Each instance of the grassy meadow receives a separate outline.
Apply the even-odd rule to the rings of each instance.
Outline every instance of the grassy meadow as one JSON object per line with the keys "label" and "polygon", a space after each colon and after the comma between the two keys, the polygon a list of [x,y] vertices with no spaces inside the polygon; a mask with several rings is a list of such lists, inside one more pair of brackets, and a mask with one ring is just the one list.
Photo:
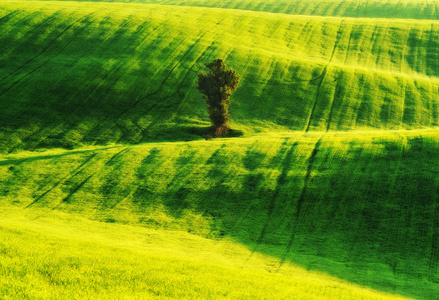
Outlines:
{"label": "grassy meadow", "polygon": [[[273,13],[297,15],[318,16],[348,17],[355,18],[387,18],[410,19],[419,19],[438,20],[438,9],[436,1],[414,0],[405,0],[401,1],[391,0],[370,0],[366,1],[356,0],[328,0],[324,1],[312,0],[237,0],[220,1],[200,0],[95,0],[91,0],[95,2],[112,2],[133,3],[154,4],[180,6],[205,7],[256,11],[260,11]],[[90,2],[90,0],[77,0],[78,1]]]}
{"label": "grassy meadow", "polygon": [[1,212],[2,219],[0,240],[1,250],[0,291],[4,299],[156,299],[291,299],[379,299],[402,300],[406,298],[375,291],[317,272],[311,272],[301,267],[286,263],[282,271],[273,275],[275,260],[262,254],[252,254],[251,250],[232,241],[203,239],[187,233],[147,229],[135,226],[92,222],[83,218],[57,213],[35,219],[35,215],[23,217],[21,210]]}
{"label": "grassy meadow", "polygon": [[[109,298],[256,299],[437,299],[439,293],[439,133],[436,128],[439,122],[439,24],[436,1],[380,0],[374,1],[252,0],[42,1],[3,0],[0,7],[0,298],[13,299]],[[233,96],[231,125],[241,136],[205,141],[203,136],[210,125],[203,100],[195,87],[196,78],[206,62],[220,56],[242,76],[240,87]]]}
{"label": "grassy meadow", "polygon": [[0,151],[5,152],[55,147],[71,148],[83,145],[117,143],[138,143],[147,141],[199,139],[208,124],[204,104],[195,86],[196,75],[203,67],[203,63],[215,57],[222,57],[242,75],[242,84],[235,96],[239,100],[232,104],[234,127],[248,134],[267,131],[304,130],[321,131],[430,128],[438,125],[438,85],[439,59],[437,53],[439,38],[436,21],[422,20],[323,17],[319,16],[297,16],[249,11],[150,4],[8,1],[0,7],[2,56],[0,62],[0,107],[2,111]]}

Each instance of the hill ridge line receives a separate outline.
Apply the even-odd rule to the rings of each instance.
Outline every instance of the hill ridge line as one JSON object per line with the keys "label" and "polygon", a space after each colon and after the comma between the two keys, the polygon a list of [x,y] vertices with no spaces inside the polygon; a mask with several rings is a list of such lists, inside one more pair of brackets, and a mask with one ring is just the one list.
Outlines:
{"label": "hill ridge line", "polygon": [[101,5],[106,5],[110,6],[114,4],[116,5],[149,6],[175,7],[186,8],[193,8],[203,10],[214,10],[240,12],[251,14],[255,14],[275,16],[281,16],[291,18],[291,17],[298,18],[335,19],[358,20],[366,20],[377,19],[384,22],[393,23],[397,21],[413,23],[414,22],[429,22],[427,23],[435,22],[439,23],[439,17],[436,19],[432,19],[424,18],[426,19],[391,17],[362,17],[344,16],[324,15],[302,14],[292,14],[277,12],[247,9],[220,7],[213,7],[197,5],[183,5],[173,4],[151,3],[133,2],[111,1],[92,0],[84,1],[80,1],[70,0],[66,1],[62,0],[3,0],[7,3],[25,3],[29,2],[40,3],[66,3],[84,5],[96,4]]}
{"label": "hill ridge line", "polygon": [[[275,140],[294,137],[302,133],[302,137],[317,136],[323,134],[327,136],[357,135],[358,134],[375,135],[397,133],[428,133],[439,132],[439,126],[438,128],[404,129],[393,129],[385,130],[381,129],[375,130],[365,130],[335,131],[325,131],[321,130],[311,131],[290,131],[276,132],[276,136],[263,134],[251,135],[247,137],[229,139],[230,138],[205,141],[200,136],[200,140],[186,141],[165,141],[149,142],[129,145],[123,144],[108,147],[106,146],[96,146],[96,149],[89,149],[90,146],[87,146],[83,149],[79,148],[71,150],[67,150],[63,148],[40,150],[32,151],[26,150],[15,153],[11,153],[0,155],[0,166],[8,165],[12,163],[17,164],[28,161],[50,159],[56,157],[71,155],[97,152],[120,148],[130,149],[131,148],[140,148],[155,145],[172,145],[181,144],[204,143],[204,145],[208,145],[212,143],[222,143],[225,141],[230,141],[233,143],[237,143],[244,140],[249,141],[260,138],[267,139],[275,139]],[[29,154],[29,156],[21,157],[13,157],[17,155],[19,156],[25,154]],[[64,151],[61,153],[56,153],[50,154],[52,151]],[[49,154],[41,155],[41,153],[45,153],[49,152]]]}
{"label": "hill ridge line", "polygon": [[[137,1],[130,2],[126,2],[118,0],[114,1],[90,0],[85,1],[63,0],[5,0],[12,3],[17,2],[40,2],[79,3],[88,3],[86,4],[94,3],[105,4],[142,5],[168,6],[169,7],[183,7],[190,8],[209,9],[218,10],[233,11],[237,11],[255,13],[278,15],[290,16],[299,17],[310,17],[333,18],[361,19],[372,19],[389,20],[393,21],[397,20],[418,21],[439,21],[439,16],[436,10],[436,18],[410,18],[382,16],[382,17],[375,16],[371,17],[362,16],[358,17],[352,16],[346,16],[342,15],[338,16],[332,15],[325,15],[303,14],[279,12],[250,9],[237,8],[233,7],[219,7],[205,6],[197,4],[191,5],[185,4],[159,3],[135,2]],[[367,9],[368,3],[370,1],[366,1],[366,5],[365,9]]]}

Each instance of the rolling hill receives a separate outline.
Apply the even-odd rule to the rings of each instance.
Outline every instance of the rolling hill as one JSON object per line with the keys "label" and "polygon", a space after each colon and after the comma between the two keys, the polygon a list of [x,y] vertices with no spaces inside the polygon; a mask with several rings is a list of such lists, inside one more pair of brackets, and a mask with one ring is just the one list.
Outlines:
{"label": "rolling hill", "polygon": [[199,139],[202,128],[208,125],[204,104],[194,86],[196,75],[203,67],[203,63],[215,57],[222,57],[243,76],[242,85],[235,95],[237,100],[231,107],[235,127],[249,134],[262,131],[296,130],[319,131],[429,128],[438,124],[438,57],[437,53],[438,37],[435,21],[415,20],[333,18],[301,16],[221,9],[138,4],[102,3],[89,4],[70,2],[55,5],[51,2],[7,2],[2,6],[1,33],[2,55],[0,73],[0,103],[3,114],[0,149],[4,152],[52,147],[74,147],[82,144],[137,143],[146,141]]}
{"label": "rolling hill", "polygon": [[[122,1],[109,3],[73,1],[5,1],[0,6],[0,195],[1,217],[0,264],[5,266],[1,292],[13,298],[28,297],[50,298],[54,293],[60,297],[112,295],[135,297],[194,298],[284,298],[294,294],[305,299],[393,299],[391,293],[419,299],[436,299],[438,293],[439,234],[438,187],[439,160],[438,151],[439,24],[434,1],[236,1]],[[214,57],[222,57],[243,77],[232,104],[232,127],[242,133],[242,137],[207,141],[202,138],[209,125],[204,103],[195,88],[196,75]],[[149,269],[153,261],[159,261],[157,269]],[[94,265],[91,256],[101,257]],[[214,279],[203,281],[206,273]],[[123,278],[119,283],[111,273]],[[18,264],[12,257],[23,258]]]}
{"label": "rolling hill", "polygon": [[410,134],[398,131],[393,133],[351,133],[292,133],[215,141],[154,143],[137,146],[118,146],[78,150],[45,152],[41,154],[24,153],[7,156],[0,162],[3,181],[0,189],[2,206],[24,208],[24,213],[37,217],[60,211],[78,214],[89,219],[110,223],[138,225],[158,230],[183,231],[213,239],[230,238],[257,253],[262,253],[278,259],[273,263],[273,270],[280,270],[287,261],[308,269],[322,271],[345,280],[377,289],[433,300],[437,293],[438,231],[437,196],[439,167],[437,156],[438,139],[436,131],[416,131]]}
{"label": "rolling hill", "polygon": [[[272,13],[297,15],[316,16],[350,17],[353,18],[386,18],[409,19],[419,19],[438,20],[437,7],[436,1],[406,0],[401,1],[391,0],[369,0],[365,1],[357,0],[328,0],[323,2],[314,0],[236,0],[220,1],[198,0],[95,0],[91,0],[95,2],[109,2],[132,3],[154,4],[180,6],[206,7],[268,12]],[[86,0],[76,0],[78,1],[91,2]]]}

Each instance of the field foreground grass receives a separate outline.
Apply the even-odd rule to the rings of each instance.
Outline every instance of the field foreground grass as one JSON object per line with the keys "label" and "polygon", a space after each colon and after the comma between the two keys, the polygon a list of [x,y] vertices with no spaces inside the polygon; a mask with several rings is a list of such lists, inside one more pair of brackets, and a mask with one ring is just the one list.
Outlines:
{"label": "field foreground grass", "polygon": [[206,141],[149,143],[135,146],[118,145],[70,150],[52,150],[39,152],[23,152],[2,156],[0,160],[0,206],[5,207],[16,207],[36,217],[50,215],[60,211],[76,214],[89,219],[114,224],[127,224],[158,230],[183,231],[213,240],[232,240],[253,252],[249,257],[264,255],[274,258],[273,268],[281,273],[285,266],[292,264],[332,275],[347,281],[375,289],[422,299],[434,299],[438,292],[439,223],[438,214],[439,135],[436,130],[339,133],[313,132],[291,132],[256,135],[252,137]]}
{"label": "field foreground grass", "polygon": [[251,250],[230,240],[209,240],[186,233],[149,229],[125,225],[100,223],[58,212],[39,217],[32,212],[24,217],[23,210],[3,208],[0,214],[0,293],[3,299],[117,299],[148,299],[152,298],[169,299],[292,299],[378,299],[409,299],[364,288],[321,273],[308,271],[290,263],[277,273],[273,266],[277,260],[265,255],[253,255]]}

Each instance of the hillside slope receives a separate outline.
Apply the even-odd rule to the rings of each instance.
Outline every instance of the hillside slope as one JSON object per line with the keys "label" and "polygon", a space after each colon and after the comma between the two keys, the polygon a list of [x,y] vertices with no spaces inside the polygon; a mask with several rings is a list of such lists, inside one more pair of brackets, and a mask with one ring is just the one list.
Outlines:
{"label": "hillside slope", "polygon": [[404,132],[347,134],[324,133],[288,134],[226,140],[173,143],[153,143],[140,146],[119,146],[63,152],[25,153],[7,156],[0,160],[0,205],[4,207],[20,207],[27,214],[46,216],[60,210],[103,222],[127,223],[162,230],[180,230],[210,238],[231,238],[255,252],[269,255],[275,258],[274,269],[282,270],[285,263],[290,262],[309,269],[321,271],[352,282],[388,292],[402,294],[422,299],[434,299],[438,293],[439,233],[438,205],[439,139],[435,130],[409,133]]}
{"label": "hillside slope", "polygon": [[323,131],[365,129],[407,129],[431,127],[438,124],[438,85],[439,59],[436,51],[439,41],[438,22],[430,21],[304,17],[220,9],[112,3],[37,2],[5,2],[0,9],[0,40],[2,55],[0,59],[0,108],[2,112],[0,123],[0,150],[4,152],[50,147],[71,147],[86,144],[121,142],[134,143],[151,140],[198,139],[209,124],[202,99],[195,88],[196,74],[203,69],[203,64],[215,57],[222,57],[243,76],[242,85],[236,93],[231,108],[234,127],[248,133],[271,130],[312,130]]}
{"label": "hillside slope", "polygon": [[310,271],[292,264],[285,265],[282,271],[273,274],[273,258],[265,255],[252,255],[251,250],[230,240],[208,240],[183,232],[170,232],[117,224],[109,224],[93,222],[80,217],[59,213],[36,217],[27,211],[24,217],[22,211],[2,208],[0,212],[0,276],[0,292],[3,298],[12,299],[177,299],[286,299],[294,295],[294,299],[301,300],[319,299],[362,300],[402,300],[407,298],[377,291],[349,283],[322,273]]}
{"label": "hillside slope", "polygon": [[[73,292],[63,285],[71,279],[78,290],[83,282],[89,284],[93,273],[81,274],[78,270],[94,269],[87,253],[106,253],[98,266],[103,274],[126,274],[127,289],[145,274],[136,264],[137,246],[146,262],[156,258],[137,238],[146,229],[165,236],[176,230],[173,240],[203,239],[195,248],[221,241],[242,254],[237,261],[243,265],[256,263],[263,255],[265,264],[254,272],[204,261],[188,261],[188,246],[171,260],[161,259],[162,271],[154,274],[158,288],[162,288],[175,259],[194,274],[219,267],[230,291],[239,294],[243,285],[228,274],[256,276],[245,283],[252,287],[271,280],[282,287],[288,286],[290,272],[300,272],[319,282],[318,292],[337,296],[364,295],[365,299],[387,297],[345,282],[420,299],[436,299],[439,292],[439,213],[438,209],[439,135],[436,127],[439,122],[439,24],[435,2],[427,1],[325,1],[288,1],[292,6],[284,7],[285,2],[238,0],[222,1],[218,8],[206,0],[170,1],[141,1],[137,3],[116,3],[7,0],[0,7],[0,217],[0,229],[8,235],[0,235],[0,264],[7,262],[9,267],[1,277],[12,296],[23,295],[22,279],[31,280],[36,288],[42,282],[68,297]],[[209,123],[202,98],[195,88],[196,77],[205,62],[220,56],[243,77],[231,107],[232,127],[243,133],[241,138],[203,141]],[[122,234],[136,232],[136,237],[129,241],[119,258],[121,242],[102,235],[101,226]],[[209,290],[219,294],[222,289],[209,284],[195,286],[185,295],[207,295]],[[47,253],[59,253],[58,261],[71,272],[65,281]],[[89,239],[81,240],[81,231],[69,231],[69,221],[76,226],[91,226]],[[51,243],[30,249],[25,240],[38,241],[52,236]],[[184,294],[181,278],[175,282],[174,298]],[[265,284],[261,289],[249,289],[248,297],[271,291]],[[334,290],[325,275],[314,276],[320,272],[337,278]],[[70,243],[74,246],[74,254],[60,252]],[[131,278],[124,261],[136,271]],[[105,258],[114,263],[110,269],[103,265]],[[32,271],[32,276],[23,278],[23,270]],[[186,277],[192,284],[200,277]],[[264,270],[276,273],[272,278]],[[155,247],[170,246],[158,243]]]}
{"label": "hillside slope", "polygon": [[315,0],[232,0],[222,1],[200,0],[94,0],[76,0],[83,1],[137,3],[202,7],[221,8],[279,13],[295,15],[330,16],[358,18],[382,18],[413,19],[422,19],[439,20],[437,2],[433,0],[369,0],[365,1],[361,0],[327,0],[323,1]]}

